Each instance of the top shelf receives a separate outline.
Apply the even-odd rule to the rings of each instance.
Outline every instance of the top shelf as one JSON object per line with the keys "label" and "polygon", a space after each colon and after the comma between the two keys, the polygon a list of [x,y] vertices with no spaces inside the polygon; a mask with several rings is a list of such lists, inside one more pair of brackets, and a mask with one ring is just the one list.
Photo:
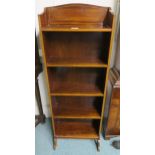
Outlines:
{"label": "top shelf", "polygon": [[45,8],[44,13],[42,13],[39,17],[40,27],[41,31],[46,32],[111,32],[112,30],[113,19],[113,15],[110,11],[110,7],[102,7],[93,5],[79,4],[66,4],[68,5],[63,5],[52,7]]}

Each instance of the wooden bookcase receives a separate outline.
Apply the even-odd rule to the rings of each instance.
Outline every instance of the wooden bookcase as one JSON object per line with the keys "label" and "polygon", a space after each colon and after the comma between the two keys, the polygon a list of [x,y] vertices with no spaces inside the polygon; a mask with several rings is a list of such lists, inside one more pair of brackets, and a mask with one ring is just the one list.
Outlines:
{"label": "wooden bookcase", "polygon": [[102,125],[104,108],[106,92],[106,88],[108,77],[110,58],[112,47],[112,42],[114,26],[114,17],[109,8],[83,4],[69,4],[58,6],[45,8],[44,13],[39,16],[40,38],[44,61],[44,68],[46,76],[48,93],[50,101],[53,135],[54,138],[53,143],[54,148],[56,148],[58,138],[70,138],[93,139],[97,142],[96,143],[99,151],[100,135],[102,129]]}

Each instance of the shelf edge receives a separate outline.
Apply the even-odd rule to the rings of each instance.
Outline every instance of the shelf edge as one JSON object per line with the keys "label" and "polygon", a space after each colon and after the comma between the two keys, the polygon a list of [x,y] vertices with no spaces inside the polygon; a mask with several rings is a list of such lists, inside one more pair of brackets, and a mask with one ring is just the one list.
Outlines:
{"label": "shelf edge", "polygon": [[41,31],[44,32],[112,32],[112,29],[111,28],[97,29],[73,29],[67,28],[69,29],[62,29],[64,28],[60,29],[48,28],[41,28]]}
{"label": "shelf edge", "polygon": [[77,67],[81,68],[79,67],[83,68],[87,67],[92,68],[107,68],[108,65],[104,64],[105,65],[76,65],[78,64],[72,65],[63,65],[59,64],[61,65],[47,63],[47,67]]}
{"label": "shelf edge", "polygon": [[102,93],[92,93],[94,94],[87,93],[89,94],[83,93],[84,94],[78,93],[50,93],[50,96],[99,96],[104,97],[104,94]]}
{"label": "shelf edge", "polygon": [[98,135],[92,136],[82,137],[84,136],[67,136],[55,135],[55,138],[64,138],[77,139],[99,139],[99,136]]}
{"label": "shelf edge", "polygon": [[80,117],[76,116],[78,117],[74,116],[76,117],[72,116],[74,117],[70,116],[54,116],[54,119],[78,119],[91,120],[89,119],[95,120],[93,119],[97,120],[95,119],[100,120],[101,118],[101,116],[100,116],[94,117],[96,116],[92,117],[88,117],[84,116]]}

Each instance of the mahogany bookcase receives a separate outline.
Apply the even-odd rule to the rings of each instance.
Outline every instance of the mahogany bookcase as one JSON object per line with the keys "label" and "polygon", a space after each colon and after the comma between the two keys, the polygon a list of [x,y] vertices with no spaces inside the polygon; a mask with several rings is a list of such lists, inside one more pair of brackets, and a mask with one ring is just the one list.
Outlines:
{"label": "mahogany bookcase", "polygon": [[112,43],[114,31],[114,15],[111,13],[110,8],[83,4],[66,4],[68,5],[63,5],[45,8],[44,12],[39,17],[40,39],[44,61],[44,68],[46,76],[47,86],[51,112],[53,136],[53,147],[56,148],[58,138],[71,138],[90,139],[94,139],[97,145],[98,151],[100,147],[100,135],[102,128],[103,116],[108,76],[110,61],[110,57],[112,49]]}

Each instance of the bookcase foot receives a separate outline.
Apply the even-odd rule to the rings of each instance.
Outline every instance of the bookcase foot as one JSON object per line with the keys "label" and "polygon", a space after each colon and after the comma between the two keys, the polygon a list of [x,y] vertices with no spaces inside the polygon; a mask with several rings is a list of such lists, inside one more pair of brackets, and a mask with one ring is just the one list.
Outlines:
{"label": "bookcase foot", "polygon": [[97,149],[97,151],[100,151],[100,140],[95,140],[96,145]]}
{"label": "bookcase foot", "polygon": [[57,144],[57,139],[55,137],[53,140],[53,149],[56,150]]}

